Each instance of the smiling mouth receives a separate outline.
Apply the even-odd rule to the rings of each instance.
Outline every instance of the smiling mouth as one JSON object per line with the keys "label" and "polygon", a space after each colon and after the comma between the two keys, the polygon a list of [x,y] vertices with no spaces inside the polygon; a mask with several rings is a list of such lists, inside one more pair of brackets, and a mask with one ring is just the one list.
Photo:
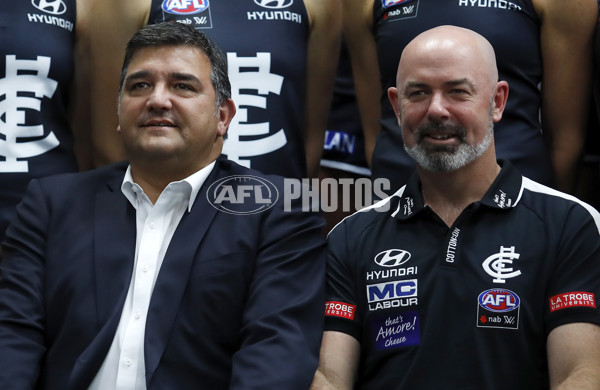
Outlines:
{"label": "smiling mouth", "polygon": [[142,125],[142,127],[176,127],[176,125],[170,122],[164,121],[151,121]]}
{"label": "smiling mouth", "polygon": [[456,137],[456,135],[452,134],[426,134],[426,138],[427,137],[437,140],[445,140]]}

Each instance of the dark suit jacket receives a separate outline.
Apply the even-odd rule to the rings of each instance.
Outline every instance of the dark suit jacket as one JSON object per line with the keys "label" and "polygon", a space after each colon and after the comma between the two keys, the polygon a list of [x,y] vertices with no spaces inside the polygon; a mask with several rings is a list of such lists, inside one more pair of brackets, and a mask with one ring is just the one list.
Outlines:
{"label": "dark suit jacket", "polygon": [[[300,211],[298,202],[292,202],[292,211],[283,211],[283,178],[262,175],[220,158],[198,195],[190,213],[186,211],[171,241],[153,291],[146,324],[145,345],[146,380],[148,389],[180,390],[185,389],[308,389],[317,366],[324,306],[325,249],[320,216]],[[0,269],[0,389],[85,389],[95,376],[109,349],[116,330],[132,274],[136,235],[135,211],[120,190],[127,163],[120,163],[85,173],[64,175],[32,181],[3,243],[4,257]],[[260,213],[240,215],[219,211],[208,202],[206,194],[209,185],[225,177],[249,174],[267,179],[278,188],[280,199],[274,207]]]}

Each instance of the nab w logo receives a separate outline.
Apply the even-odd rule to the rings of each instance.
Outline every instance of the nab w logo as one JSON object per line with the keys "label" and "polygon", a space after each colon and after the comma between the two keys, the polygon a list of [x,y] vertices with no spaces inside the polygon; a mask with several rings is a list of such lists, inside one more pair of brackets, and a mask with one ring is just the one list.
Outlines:
{"label": "nab w logo", "polygon": [[399,20],[408,18],[412,18],[417,16],[418,9],[420,0],[410,0],[410,2],[405,1],[395,2],[390,2],[387,7],[384,4],[384,9],[392,6],[395,6],[388,11],[384,13],[384,20]]}
{"label": "nab w logo", "polygon": [[399,249],[388,249],[390,250],[383,251],[377,254],[374,259],[375,263],[381,266],[386,267],[396,267],[401,265],[405,263],[410,259],[411,255],[408,251],[403,250]]}
{"label": "nab w logo", "polygon": [[402,8],[403,10],[404,15],[412,15],[414,13],[415,7],[414,5],[410,5],[412,6],[407,6]]}
{"label": "nab w logo", "polygon": [[254,0],[255,3],[260,6],[265,8],[274,9],[281,9],[286,8],[292,5],[293,4],[293,0]]}
{"label": "nab w logo", "polygon": [[66,4],[61,0],[32,0],[31,2],[33,6],[42,11],[54,15],[60,15],[65,13],[67,9]]}

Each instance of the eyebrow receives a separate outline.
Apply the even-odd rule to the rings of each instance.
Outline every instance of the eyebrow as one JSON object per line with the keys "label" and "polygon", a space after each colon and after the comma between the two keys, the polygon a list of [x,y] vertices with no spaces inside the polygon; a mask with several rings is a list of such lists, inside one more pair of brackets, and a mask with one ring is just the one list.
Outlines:
{"label": "eyebrow", "polygon": [[[173,78],[180,81],[191,81],[201,83],[197,77],[192,74],[179,72],[174,72],[169,74],[169,77]],[[142,79],[150,76],[152,72],[145,70],[141,70],[131,74],[126,77],[125,82],[126,83],[132,80]]]}
{"label": "eyebrow", "polygon": [[[460,78],[462,79],[450,80],[444,83],[444,85],[451,87],[462,85],[468,85],[471,89],[475,90],[475,86],[469,79],[465,78]],[[428,88],[429,84],[422,82],[415,81],[411,81],[406,83],[404,91],[415,88],[417,89],[424,88]]]}

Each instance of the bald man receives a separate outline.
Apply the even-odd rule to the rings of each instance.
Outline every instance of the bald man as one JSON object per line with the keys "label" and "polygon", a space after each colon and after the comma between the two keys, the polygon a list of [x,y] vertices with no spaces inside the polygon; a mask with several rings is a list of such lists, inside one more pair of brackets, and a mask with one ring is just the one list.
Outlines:
{"label": "bald man", "polygon": [[600,389],[600,314],[596,300],[600,293],[600,214],[586,203],[526,179],[508,162],[495,159],[493,124],[501,120],[510,89],[505,81],[499,81],[493,48],[483,37],[469,30],[443,25],[418,35],[403,51],[397,74],[397,84],[387,92],[402,130],[406,149],[418,166],[414,176],[392,196],[343,220],[329,235],[326,321],[319,366],[312,389],[565,389]]}

